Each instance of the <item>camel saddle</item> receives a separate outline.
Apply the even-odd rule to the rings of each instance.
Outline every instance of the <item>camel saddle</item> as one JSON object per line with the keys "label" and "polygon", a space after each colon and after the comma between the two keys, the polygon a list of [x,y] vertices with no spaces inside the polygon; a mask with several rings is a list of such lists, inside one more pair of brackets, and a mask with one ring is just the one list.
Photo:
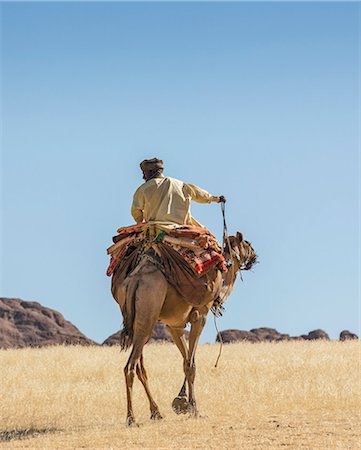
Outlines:
{"label": "camel saddle", "polygon": [[221,248],[216,239],[207,229],[199,227],[155,222],[148,222],[118,229],[118,235],[113,238],[114,244],[106,250],[112,259],[107,270],[107,275],[112,277],[112,286],[121,283],[134,271],[144,254],[150,257],[163,273],[167,280],[187,302],[194,306],[200,306],[208,302],[210,297],[216,298],[220,294],[221,283],[217,282],[219,271],[226,272],[227,270]]}

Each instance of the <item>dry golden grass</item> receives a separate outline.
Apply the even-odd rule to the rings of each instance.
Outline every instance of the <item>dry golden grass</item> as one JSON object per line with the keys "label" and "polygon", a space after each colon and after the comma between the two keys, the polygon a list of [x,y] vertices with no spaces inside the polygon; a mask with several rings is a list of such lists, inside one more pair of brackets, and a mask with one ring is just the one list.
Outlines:
{"label": "dry golden grass", "polygon": [[256,344],[242,343],[225,346],[219,367],[213,368],[218,350],[216,345],[200,345],[197,355],[196,393],[199,408],[204,417],[196,419],[175,415],[171,408],[172,399],[176,396],[183,379],[181,356],[172,344],[145,346],[145,361],[153,394],[165,419],[159,422],[150,422],[148,403],[140,382],[135,380],[134,399],[135,412],[140,428],[125,428],[126,403],[123,370],[128,354],[121,353],[117,348],[85,347],[59,347],[0,351],[0,379],[1,393],[0,416],[0,448],[41,448],[45,449],[114,448],[188,449],[192,448],[253,449],[361,449],[360,414],[361,407],[360,376],[361,347],[359,342],[287,342],[275,344]]}

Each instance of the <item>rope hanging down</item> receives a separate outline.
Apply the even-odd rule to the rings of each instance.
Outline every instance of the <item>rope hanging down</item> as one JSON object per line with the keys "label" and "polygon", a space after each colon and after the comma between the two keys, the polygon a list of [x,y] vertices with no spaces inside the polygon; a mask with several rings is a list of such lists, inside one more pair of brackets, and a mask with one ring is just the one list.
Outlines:
{"label": "rope hanging down", "polygon": [[[231,253],[231,249],[229,240],[227,226],[225,216],[225,203],[223,200],[221,203],[221,207],[223,219],[223,249],[222,247],[223,254],[225,253],[226,245],[227,244],[229,249],[231,262],[232,266],[232,270],[234,270],[233,267],[233,262]],[[219,360],[221,356],[223,345],[223,341],[222,336],[217,326],[216,319],[216,314],[214,314],[214,324],[217,332],[217,336],[220,343],[219,353],[214,367],[217,368]],[[221,306],[220,302],[217,308],[217,309]]]}
{"label": "rope hanging down", "polygon": [[214,323],[217,333],[218,339],[219,337],[220,346],[218,356],[214,367],[217,368],[220,357],[222,352],[223,342],[222,336],[219,330],[218,329],[216,321],[216,317],[214,314]]}

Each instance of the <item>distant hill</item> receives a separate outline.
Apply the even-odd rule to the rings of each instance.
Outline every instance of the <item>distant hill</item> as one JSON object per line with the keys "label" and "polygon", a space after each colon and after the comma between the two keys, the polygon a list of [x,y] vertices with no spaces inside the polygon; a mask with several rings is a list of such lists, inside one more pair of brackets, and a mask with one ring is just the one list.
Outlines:
{"label": "distant hill", "polygon": [[[80,345],[99,345],[80,332],[78,328],[64,318],[62,314],[55,310],[43,306],[37,302],[26,301],[16,298],[0,298],[0,348],[38,347],[61,344]],[[235,329],[221,331],[222,341],[228,343],[241,341],[256,342],[273,342],[277,341],[330,339],[327,333],[320,329],[311,331],[307,335],[293,336],[281,333],[274,329],[265,327],[253,329],[249,331]],[[164,325],[158,322],[155,327],[150,342],[161,341],[172,342],[172,338]],[[107,338],[102,344],[110,346],[119,344],[119,338],[120,330]],[[357,335],[347,330],[342,330],[339,340],[344,341],[354,339],[359,339]],[[187,330],[185,334],[187,338],[189,334]],[[219,335],[216,340],[219,341]]]}
{"label": "distant hill", "polygon": [[[97,343],[90,339],[82,333],[69,321],[65,320],[62,314],[55,310],[43,306],[37,302],[26,301],[16,298],[0,298],[0,348],[10,348],[39,347],[51,345],[63,344],[98,345]],[[165,341],[172,342],[171,337],[164,325],[158,322],[153,332],[151,341]],[[104,343],[104,345],[118,345],[120,330],[109,337]]]}
{"label": "distant hill", "polygon": [[[220,335],[224,343],[229,343],[242,341],[255,342],[273,342],[302,340],[330,340],[328,334],[323,330],[319,329],[311,331],[306,335],[296,336],[291,336],[288,334],[281,333],[272,328],[263,327],[261,328],[252,329],[249,331],[234,329],[225,330],[220,332]],[[339,341],[358,339],[357,335],[347,330],[345,330],[340,333]],[[216,341],[220,342],[220,338],[218,335]]]}
{"label": "distant hill", "polygon": [[[164,324],[157,322],[157,323],[153,331],[152,336],[149,342],[173,342],[172,338],[170,334],[167,330]],[[103,345],[111,346],[116,345],[118,345],[120,341],[120,330],[115,333],[107,338],[103,343]],[[185,334],[186,338],[188,338],[189,332],[185,330]]]}
{"label": "distant hill", "polygon": [[0,348],[19,348],[33,346],[43,346],[59,344],[79,344],[84,345],[97,344],[82,333],[70,322],[64,319],[63,315],[52,309],[43,306],[36,302],[24,301],[17,298],[0,298]]}

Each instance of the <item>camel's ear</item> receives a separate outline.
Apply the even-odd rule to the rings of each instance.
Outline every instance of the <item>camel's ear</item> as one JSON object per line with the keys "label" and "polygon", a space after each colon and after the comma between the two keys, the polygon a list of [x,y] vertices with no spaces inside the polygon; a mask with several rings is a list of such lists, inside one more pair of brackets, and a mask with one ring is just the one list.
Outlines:
{"label": "camel's ear", "polygon": [[236,236],[239,241],[240,244],[243,240],[243,236],[242,233],[238,232],[237,231]]}

